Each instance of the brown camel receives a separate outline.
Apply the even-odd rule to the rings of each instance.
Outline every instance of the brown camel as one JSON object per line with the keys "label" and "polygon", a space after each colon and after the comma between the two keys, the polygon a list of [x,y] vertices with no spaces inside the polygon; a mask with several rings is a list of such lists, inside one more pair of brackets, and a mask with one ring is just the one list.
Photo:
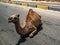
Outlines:
{"label": "brown camel", "polygon": [[[29,37],[33,37],[34,34],[37,32],[37,26],[41,24],[41,16],[40,16],[35,12],[32,9],[29,10],[28,15],[26,17],[22,26],[21,27],[19,22],[19,14],[15,14],[8,18],[8,22],[13,22],[15,24],[15,27],[18,34],[22,36],[25,36],[26,35],[29,34]],[[32,13],[31,11],[33,11]],[[37,17],[36,15],[38,15]],[[35,13],[35,14],[34,14]],[[34,15],[35,15],[35,16]],[[36,17],[35,16],[36,16]],[[33,17],[33,18],[32,18]],[[39,17],[40,17],[40,18]],[[36,19],[35,19],[36,18]],[[39,19],[38,18],[39,18]],[[39,24],[38,24],[39,23]]]}

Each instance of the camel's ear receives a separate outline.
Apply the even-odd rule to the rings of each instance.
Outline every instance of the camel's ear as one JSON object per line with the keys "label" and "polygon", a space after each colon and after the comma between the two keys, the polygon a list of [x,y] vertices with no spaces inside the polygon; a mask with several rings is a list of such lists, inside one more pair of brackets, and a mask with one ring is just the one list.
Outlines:
{"label": "camel's ear", "polygon": [[19,15],[18,13],[17,17],[21,16]]}

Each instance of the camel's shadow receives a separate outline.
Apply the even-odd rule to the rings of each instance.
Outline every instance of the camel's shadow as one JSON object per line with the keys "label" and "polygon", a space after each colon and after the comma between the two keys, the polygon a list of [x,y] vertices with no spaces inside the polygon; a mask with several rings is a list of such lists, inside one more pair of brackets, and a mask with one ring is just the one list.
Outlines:
{"label": "camel's shadow", "polygon": [[21,37],[18,41],[16,45],[20,45],[18,44],[23,43],[27,40],[26,39],[25,37]]}
{"label": "camel's shadow", "polygon": [[[20,45],[20,44],[25,42],[27,37],[29,36],[23,36],[25,37],[21,37],[18,41],[16,45]],[[43,28],[42,29],[42,24],[37,27],[37,32],[41,31]],[[37,34],[38,33],[36,33],[33,37]]]}

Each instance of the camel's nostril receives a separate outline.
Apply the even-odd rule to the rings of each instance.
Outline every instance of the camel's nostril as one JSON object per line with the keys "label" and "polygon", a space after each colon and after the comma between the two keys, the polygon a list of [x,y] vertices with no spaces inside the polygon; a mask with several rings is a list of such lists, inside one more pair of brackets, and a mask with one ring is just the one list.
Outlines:
{"label": "camel's nostril", "polygon": [[12,20],[12,17],[9,17],[8,20]]}

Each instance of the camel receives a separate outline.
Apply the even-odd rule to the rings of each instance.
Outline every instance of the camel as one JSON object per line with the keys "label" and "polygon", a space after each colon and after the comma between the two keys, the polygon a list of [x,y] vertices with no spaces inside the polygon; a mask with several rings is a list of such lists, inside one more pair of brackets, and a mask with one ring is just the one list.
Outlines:
{"label": "camel", "polygon": [[[37,27],[38,27],[38,25],[40,25],[41,24],[41,16],[40,16],[35,12],[31,9],[29,10],[28,15],[26,17],[24,21],[22,26],[20,25],[19,16],[21,16],[19,14],[14,14],[8,18],[8,21],[10,24],[11,22],[15,24],[16,31],[22,37],[28,34],[30,34],[28,35],[30,38],[33,37],[34,34],[37,33]],[[36,15],[34,16],[34,15]],[[35,14],[34,14],[35,13]],[[38,16],[37,16],[38,15]],[[36,17],[35,16],[36,16]],[[33,18],[32,18],[33,17]],[[35,19],[36,18],[36,19]]]}

